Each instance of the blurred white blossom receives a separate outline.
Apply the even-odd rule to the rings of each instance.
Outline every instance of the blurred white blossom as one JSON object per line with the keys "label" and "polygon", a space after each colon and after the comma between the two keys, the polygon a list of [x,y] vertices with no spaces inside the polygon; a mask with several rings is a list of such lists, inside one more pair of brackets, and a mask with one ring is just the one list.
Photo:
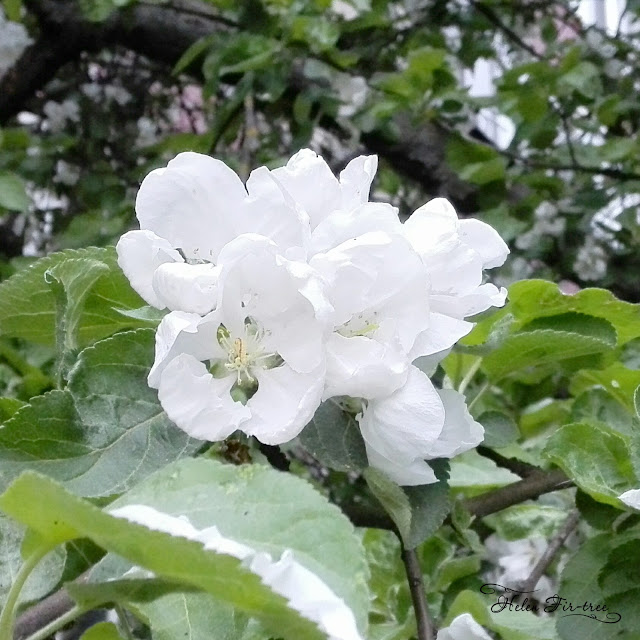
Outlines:
{"label": "blurred white blossom", "polygon": [[585,239],[583,246],[578,249],[573,266],[574,272],[583,280],[588,281],[601,279],[606,275],[607,269],[607,255],[605,249],[590,236]]}
{"label": "blurred white blossom", "polygon": [[353,612],[343,600],[318,576],[298,561],[293,550],[286,549],[276,561],[269,553],[258,551],[247,545],[222,535],[215,525],[201,530],[194,527],[186,516],[172,516],[145,505],[135,504],[110,510],[111,515],[143,526],[154,531],[158,531],[197,542],[203,545],[205,550],[238,558],[247,570],[257,575],[264,585],[287,600],[288,606],[316,624],[329,640],[362,640],[358,630]]}
{"label": "blurred white blossom", "polygon": [[0,78],[13,66],[22,53],[32,42],[25,27],[22,24],[8,20],[2,8],[0,6]]}

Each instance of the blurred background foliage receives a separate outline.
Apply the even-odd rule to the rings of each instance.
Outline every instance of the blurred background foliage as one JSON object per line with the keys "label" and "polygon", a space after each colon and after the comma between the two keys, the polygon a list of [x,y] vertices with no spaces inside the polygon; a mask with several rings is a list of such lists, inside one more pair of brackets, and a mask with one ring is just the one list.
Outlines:
{"label": "blurred background foliage", "polygon": [[[393,202],[405,216],[431,196],[449,197],[462,215],[475,215],[495,226],[511,246],[512,256],[498,277],[504,284],[534,276],[560,281],[567,292],[586,286],[604,286],[628,301],[640,301],[637,205],[640,201],[638,101],[634,98],[640,78],[638,38],[640,1],[591,0],[593,17],[584,12],[589,1],[504,0],[143,0],[4,0],[0,39],[0,271],[6,277],[34,257],[59,249],[109,244],[134,224],[135,192],[144,174],[187,148],[219,156],[244,176],[258,164],[278,165],[304,145],[322,153],[337,170],[359,153],[379,153],[381,163],[373,198]],[[603,23],[594,18],[616,5],[616,20]]]}

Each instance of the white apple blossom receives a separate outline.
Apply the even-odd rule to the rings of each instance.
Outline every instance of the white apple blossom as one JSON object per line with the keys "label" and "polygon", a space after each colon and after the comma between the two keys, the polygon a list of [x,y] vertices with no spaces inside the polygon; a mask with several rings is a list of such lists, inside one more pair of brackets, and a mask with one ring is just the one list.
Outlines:
{"label": "white apple blossom", "polygon": [[328,297],[334,309],[334,330],[327,340],[327,375],[324,398],[341,395],[369,399],[386,395],[394,391],[406,381],[410,361],[408,356],[418,335],[428,328],[429,316],[428,287],[428,275],[419,257],[403,237],[374,231],[343,242],[335,248],[312,257],[310,263],[324,279]]}
{"label": "white apple blossom", "polygon": [[278,444],[292,440],[313,417],[323,393],[325,365],[324,346],[332,309],[323,295],[320,281],[308,265],[287,260],[278,253],[276,245],[263,236],[245,235],[235,239],[221,251],[220,284],[217,290],[215,310],[203,316],[180,311],[171,312],[163,318],[156,335],[156,358],[149,375],[149,386],[159,389],[159,399],[168,416],[184,431],[197,438],[213,441],[223,439],[238,428],[268,444]]}
{"label": "white apple blossom", "polygon": [[415,366],[410,366],[407,382],[390,396],[370,400],[357,417],[365,444],[370,465],[384,472],[399,485],[417,485],[437,482],[435,474],[425,460],[440,458],[451,458],[478,445],[483,440],[484,430],[469,414],[462,395],[452,390],[437,390],[427,376]]}
{"label": "white apple blossom", "polygon": [[[180,154],[164,168],[152,171],[143,181],[136,200],[136,212],[141,228],[124,234],[117,245],[118,263],[136,291],[151,305],[161,309],[188,311],[201,314],[213,310],[216,295],[210,295],[207,302],[203,301],[200,290],[214,292],[219,272],[215,270],[220,252],[225,245],[241,234],[254,233],[272,239],[284,254],[289,255],[292,248],[306,245],[304,235],[308,230],[304,217],[287,198],[265,167],[252,171],[245,187],[237,175],[221,161],[201,154],[188,152]],[[161,276],[155,273],[163,265]]]}
{"label": "white apple blossom", "polygon": [[437,636],[436,640],[492,640],[488,634],[474,619],[471,614],[465,613],[455,618],[448,627],[439,630]]}
{"label": "white apple blossom", "polygon": [[[528,578],[540,559],[547,549],[548,543],[545,538],[538,536],[526,539],[509,541],[493,534],[486,539],[485,544],[488,554],[488,559],[495,565],[495,569],[485,575],[485,579],[489,582],[511,588],[516,588]],[[556,584],[546,575],[540,578],[534,587],[536,600],[543,602],[556,593]]]}
{"label": "white apple blossom", "polygon": [[22,24],[12,21],[6,19],[4,10],[0,7],[0,78],[9,70],[22,54],[25,48],[29,46],[32,42],[26,29]]}
{"label": "white apple blossom", "polygon": [[465,319],[492,307],[505,305],[506,291],[483,281],[483,270],[503,265],[509,252],[508,247],[492,227],[476,219],[459,219],[452,205],[443,198],[435,198],[415,211],[404,224],[399,221],[397,209],[387,204],[369,202],[369,192],[377,167],[377,157],[361,156],[351,161],[337,179],[325,161],[311,150],[305,149],[294,155],[284,167],[272,170],[272,174],[296,203],[297,208],[308,214],[311,232],[307,254],[312,261],[315,254],[329,251],[344,242],[374,231],[383,231],[391,235],[402,234],[420,256],[429,274],[429,326],[416,341],[409,355],[411,359],[443,352],[472,330],[473,324]]}
{"label": "white apple blossom", "polygon": [[472,219],[459,220],[453,206],[445,199],[437,197],[415,211],[404,224],[405,233],[414,248],[424,261],[430,276],[430,329],[418,340],[414,349],[414,356],[434,354],[448,349],[471,330],[473,326],[467,318],[493,307],[503,306],[506,298],[506,288],[499,289],[492,284],[483,282],[483,270],[503,265],[509,252],[508,247],[492,227],[478,220]]}
{"label": "white apple blossom", "polygon": [[467,319],[489,308],[504,305],[506,291],[483,281],[483,270],[502,265],[509,250],[492,227],[476,220],[459,220],[451,204],[440,197],[429,202],[402,224],[394,206],[368,201],[378,158],[361,156],[351,161],[337,179],[325,161],[307,148],[294,155],[283,168],[254,170],[245,185],[223,162],[195,153],[183,153],[144,179],[135,205],[141,229],[124,234],[117,246],[119,263],[133,286],[150,305],[170,310],[157,331],[156,360],[149,379],[169,417],[192,436],[210,440],[222,439],[238,428],[266,443],[275,444],[294,438],[312,417],[321,399],[342,396],[358,399],[364,409],[358,418],[370,463],[404,486],[437,481],[426,460],[453,456],[476,446],[482,440],[483,428],[471,418],[459,393],[436,390],[424,373],[411,364],[419,358],[438,360],[474,326]]}
{"label": "white apple blossom", "polygon": [[618,497],[624,504],[632,508],[640,511],[640,489],[626,491]]}
{"label": "white apple blossom", "polygon": [[316,624],[332,640],[361,640],[353,612],[343,600],[317,575],[302,565],[295,557],[295,553],[287,548],[276,561],[269,553],[258,551],[242,543],[222,535],[215,526],[200,530],[193,526],[186,516],[172,516],[145,505],[128,505],[110,511],[110,515],[144,526],[149,529],[188,539],[202,544],[205,550],[232,556],[242,561],[244,567],[259,577],[263,584],[287,600],[289,607]]}

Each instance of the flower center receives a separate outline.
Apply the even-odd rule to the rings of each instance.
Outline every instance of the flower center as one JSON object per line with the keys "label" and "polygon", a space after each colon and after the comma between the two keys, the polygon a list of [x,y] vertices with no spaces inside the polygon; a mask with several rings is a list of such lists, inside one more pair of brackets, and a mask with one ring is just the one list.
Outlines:
{"label": "flower center", "polygon": [[370,335],[377,331],[380,325],[376,322],[377,318],[377,312],[373,311],[366,314],[364,312],[353,316],[346,322],[336,329],[339,334],[345,337],[365,336]]}
{"label": "flower center", "polygon": [[257,380],[255,376],[255,369],[269,369],[280,365],[284,360],[276,353],[270,353],[266,351],[262,343],[266,335],[265,331],[258,326],[252,318],[246,318],[244,330],[240,336],[232,336],[228,329],[221,324],[217,331],[217,337],[219,344],[228,352],[227,360],[223,362],[224,371],[234,373],[237,379],[236,385],[252,395],[257,389]]}

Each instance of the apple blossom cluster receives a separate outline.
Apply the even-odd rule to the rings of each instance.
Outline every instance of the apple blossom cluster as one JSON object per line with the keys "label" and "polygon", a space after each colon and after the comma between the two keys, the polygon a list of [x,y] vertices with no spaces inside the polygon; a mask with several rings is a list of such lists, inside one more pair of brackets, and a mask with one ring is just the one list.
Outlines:
{"label": "apple blossom cluster", "polygon": [[240,430],[267,444],[287,443],[298,435],[323,401],[334,398],[355,409],[370,463],[402,485],[418,485],[437,481],[426,460],[454,456],[480,444],[484,429],[470,417],[462,396],[454,390],[437,390],[422,369],[443,357],[474,326],[466,318],[504,303],[507,292],[483,281],[483,270],[503,264],[509,250],[492,227],[474,219],[459,220],[450,202],[438,197],[418,209],[403,225],[394,206],[369,201],[369,191],[378,165],[376,156],[354,158],[336,179],[325,161],[310,150],[301,150],[279,169],[254,169],[245,184],[220,160],[195,153],[183,153],[145,178],[137,195],[136,210],[141,229],[125,233],[117,244],[118,262],[135,290],[153,307],[168,310],[157,329],[155,361],[148,378],[170,420],[193,437],[214,442]]}

